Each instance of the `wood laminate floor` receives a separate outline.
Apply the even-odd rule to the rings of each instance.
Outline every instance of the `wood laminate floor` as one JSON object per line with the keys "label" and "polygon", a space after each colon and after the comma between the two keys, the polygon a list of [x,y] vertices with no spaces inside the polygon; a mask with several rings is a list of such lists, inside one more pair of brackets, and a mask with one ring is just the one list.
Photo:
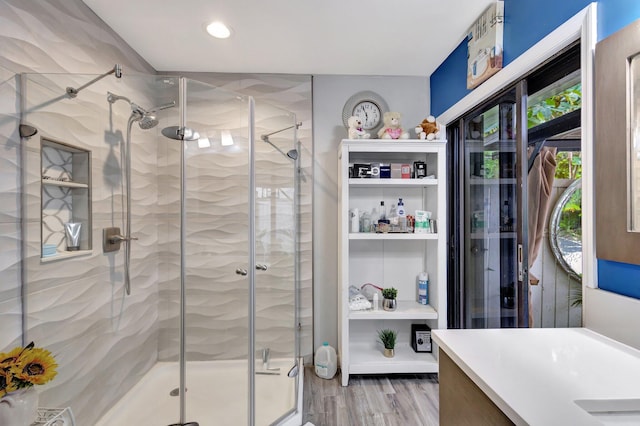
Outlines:
{"label": "wood laminate floor", "polygon": [[317,426],[424,426],[438,425],[439,421],[438,404],[439,388],[437,374],[383,375],[350,375],[349,387],[341,387],[339,373],[331,380],[322,379],[316,376],[313,367],[306,367],[304,378],[304,391],[303,424],[310,422]]}

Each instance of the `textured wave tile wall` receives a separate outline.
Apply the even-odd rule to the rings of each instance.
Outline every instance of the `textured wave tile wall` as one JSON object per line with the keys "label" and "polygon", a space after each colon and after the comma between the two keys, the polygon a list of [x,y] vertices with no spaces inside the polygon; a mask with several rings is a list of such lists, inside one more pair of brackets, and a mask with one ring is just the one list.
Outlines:
{"label": "textured wave tile wall", "polygon": [[[27,338],[53,351],[60,366],[58,377],[41,391],[40,401],[43,406],[71,406],[80,424],[91,424],[129,389],[157,360],[158,338],[158,233],[156,211],[158,200],[156,132],[145,132],[135,126],[132,130],[132,233],[140,239],[132,244],[131,278],[132,294],[125,297],[123,282],[123,253],[102,254],[102,228],[122,225],[122,193],[120,145],[125,137],[130,108],[127,103],[109,105],[105,93],[117,90],[142,103],[154,103],[139,87],[137,80],[115,82],[104,80],[82,91],[76,99],[58,98],[68,85],[75,87],[92,76],[35,75],[27,77],[25,84],[27,96],[25,121],[39,129],[38,135],[25,142],[27,206],[25,212],[27,243],[26,264],[27,318]],[[40,258],[41,230],[40,213],[40,136],[91,151],[92,163],[93,242],[93,252],[83,257],[42,262]],[[112,134],[124,134],[114,150]]]}

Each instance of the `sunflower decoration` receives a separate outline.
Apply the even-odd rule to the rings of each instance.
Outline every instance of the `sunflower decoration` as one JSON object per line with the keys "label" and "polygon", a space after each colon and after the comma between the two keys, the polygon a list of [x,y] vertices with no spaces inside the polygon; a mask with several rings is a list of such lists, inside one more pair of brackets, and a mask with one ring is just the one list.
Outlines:
{"label": "sunflower decoration", "polygon": [[36,348],[32,341],[30,344],[24,347],[17,347],[7,353],[0,353],[0,397],[19,389],[45,384],[54,378],[57,373],[55,360],[50,351],[40,348]]}

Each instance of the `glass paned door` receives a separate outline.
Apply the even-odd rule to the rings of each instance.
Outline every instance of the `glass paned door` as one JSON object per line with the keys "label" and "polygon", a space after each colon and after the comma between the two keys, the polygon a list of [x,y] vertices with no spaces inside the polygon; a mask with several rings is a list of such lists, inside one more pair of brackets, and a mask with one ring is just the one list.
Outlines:
{"label": "glass paned door", "polygon": [[515,90],[512,90],[496,102],[464,119],[463,164],[464,175],[463,179],[464,207],[463,215],[464,243],[464,266],[462,311],[463,309],[463,328],[483,328],[514,327],[518,325],[517,299],[518,279],[518,235],[517,230],[520,225],[518,215],[516,167],[517,147],[515,136],[516,111]]}

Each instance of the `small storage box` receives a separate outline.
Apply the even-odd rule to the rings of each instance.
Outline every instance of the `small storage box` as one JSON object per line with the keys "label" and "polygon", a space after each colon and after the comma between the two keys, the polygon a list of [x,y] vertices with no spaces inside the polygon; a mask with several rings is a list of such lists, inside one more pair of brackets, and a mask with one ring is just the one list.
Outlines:
{"label": "small storage box", "polygon": [[431,331],[430,327],[425,324],[411,324],[411,343],[413,348],[415,352],[432,352],[432,348]]}

